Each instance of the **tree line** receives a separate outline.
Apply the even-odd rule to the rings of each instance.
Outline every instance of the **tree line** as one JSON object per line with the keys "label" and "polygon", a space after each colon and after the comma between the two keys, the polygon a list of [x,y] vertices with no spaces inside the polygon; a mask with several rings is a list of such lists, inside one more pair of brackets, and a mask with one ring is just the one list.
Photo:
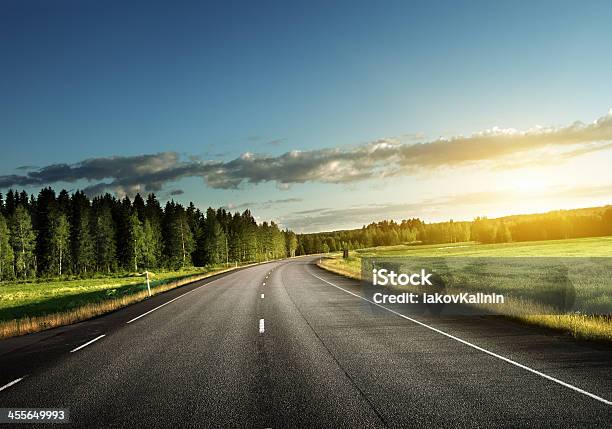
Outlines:
{"label": "tree line", "polygon": [[359,229],[297,235],[289,230],[282,230],[273,222],[257,223],[248,209],[241,213],[209,208],[204,213],[192,203],[186,206],[170,200],[163,207],[153,192],[144,199],[138,194],[132,200],[127,197],[120,199],[108,194],[89,199],[82,191],[70,193],[63,189],[58,195],[52,188],[44,188],[36,196],[9,190],[5,198],[0,193],[0,280],[33,278],[43,276],[89,276],[100,273],[131,272],[153,269],[179,269],[184,267],[256,262],[284,257],[418,242],[429,244],[470,241],[493,243],[588,237],[612,235],[612,207],[557,211],[543,214],[512,216],[495,219],[479,217],[470,222],[449,222],[426,223],[417,218],[400,221],[386,220],[365,225]]}
{"label": "tree line", "polygon": [[70,193],[63,189],[57,195],[52,188],[44,188],[36,196],[10,190],[4,198],[0,193],[0,280],[16,279],[29,279],[42,276],[90,276],[98,273],[137,272],[147,269],[179,269],[185,267],[255,262],[296,255],[298,243],[296,234],[287,230],[283,231],[273,222],[257,223],[249,210],[232,213],[222,208],[217,209],[209,208],[203,212],[191,203],[186,207],[171,200],[163,207],[152,192],[144,200],[138,193],[132,200],[127,197],[120,199],[108,194],[89,199],[82,191]]}
{"label": "tree line", "polygon": [[427,223],[415,218],[399,222],[388,220],[364,225],[361,229],[305,234],[298,235],[298,254],[305,254],[395,245],[417,242],[431,244],[473,241],[484,243],[498,243],[592,237],[612,235],[612,206],[605,207],[557,211],[541,214],[510,216],[494,219],[478,217],[472,221]]}
{"label": "tree line", "polygon": [[563,210],[540,214],[510,216],[498,219],[488,219],[484,217],[476,218],[471,224],[471,240],[486,243],[495,243],[549,240],[605,236],[612,235],[612,206],[571,210]]}

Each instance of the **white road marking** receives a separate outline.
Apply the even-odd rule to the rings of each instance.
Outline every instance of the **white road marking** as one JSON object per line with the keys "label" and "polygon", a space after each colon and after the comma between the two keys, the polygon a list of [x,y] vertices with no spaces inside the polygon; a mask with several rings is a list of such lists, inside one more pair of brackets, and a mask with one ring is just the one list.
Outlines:
{"label": "white road marking", "polygon": [[69,352],[72,353],[77,351],[85,347],[102,338],[106,336],[103,334],[101,335],[74,349]]}
{"label": "white road marking", "polygon": [[173,298],[173,299],[162,304],[126,322],[128,324],[139,319],[164,306],[197,290],[205,286],[207,286],[218,280],[219,280],[226,277],[220,277],[209,282],[201,285],[177,297]]}
{"label": "white road marking", "polygon": [[259,332],[260,334],[265,332],[264,319],[260,319],[259,324]]}
{"label": "white road marking", "polygon": [[25,378],[26,377],[22,377],[8,383],[1,387],[0,386],[0,391],[2,391],[16,384]]}
{"label": "white road marking", "polygon": [[349,291],[326,280],[310,272],[310,274],[322,281],[347,293],[370,303],[386,310],[396,315],[447,337],[480,351],[504,361],[510,364],[525,370],[561,385],[582,394],[590,397],[607,405],[612,405],[612,401],[606,399],[584,390],[558,379],[536,370],[476,345],[450,334],[412,318],[406,316],[402,314],[361,296]]}
{"label": "white road marking", "polygon": [[267,283],[263,282],[263,286],[267,285],[265,284]]}
{"label": "white road marking", "polygon": [[261,299],[264,299],[264,295],[262,292],[261,297]]}
{"label": "white road marking", "polygon": [[139,319],[168,304],[198,289],[205,285],[203,285],[196,288],[170,300],[146,312],[126,322],[128,324]]}

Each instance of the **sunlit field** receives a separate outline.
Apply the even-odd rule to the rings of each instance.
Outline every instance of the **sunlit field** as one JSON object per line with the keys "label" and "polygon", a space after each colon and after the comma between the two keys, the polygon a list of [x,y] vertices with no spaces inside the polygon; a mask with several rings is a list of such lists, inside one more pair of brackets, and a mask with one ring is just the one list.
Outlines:
{"label": "sunlit field", "polygon": [[[144,299],[148,296],[145,274],[136,274],[111,277],[67,280],[51,280],[32,282],[0,282],[0,338],[4,338],[38,331],[72,323],[109,312]],[[191,268],[178,271],[163,272],[150,274],[152,294],[156,294],[211,275],[223,271],[224,267],[211,267],[207,268]]]}
{"label": "sunlit field", "polygon": [[[431,245],[405,245],[363,249],[352,252],[348,259],[343,259],[340,254],[333,254],[321,261],[320,265],[329,270],[355,279],[360,279],[362,257],[472,257],[476,258],[521,257],[612,257],[612,237],[593,238],[483,245],[471,242]],[[603,316],[594,311],[589,314],[563,314],[551,315],[535,314],[515,306],[509,307],[514,314],[507,315],[525,322],[559,330],[580,338],[612,341],[612,321],[609,316]],[[606,279],[589,279],[587,274],[574,284],[577,293],[587,297],[591,308],[610,308],[612,296],[604,289],[594,287],[595,282],[609,281]],[[523,296],[530,294],[535,296],[542,291],[536,290],[525,290],[525,285],[531,283],[527,280],[519,284],[508,282],[508,285],[496,285],[504,290],[507,286],[515,291],[521,289]],[[464,274],[470,274],[473,280],[475,273],[457,272],[457,278],[465,280]],[[477,280],[473,284],[483,287],[484,283]],[[535,270],[530,275],[538,276]],[[580,265],[573,268],[580,271]]]}
{"label": "sunlit field", "polygon": [[[52,313],[58,310],[70,310],[87,303],[98,302],[110,298],[119,298],[123,296],[146,290],[146,279],[144,274],[136,275],[119,275],[115,277],[103,277],[99,278],[29,282],[4,282],[0,284],[0,320],[5,320],[28,316],[33,316]],[[151,286],[155,288],[165,283],[177,280],[184,277],[203,273],[202,269],[187,269],[183,271],[154,273],[150,274]]]}

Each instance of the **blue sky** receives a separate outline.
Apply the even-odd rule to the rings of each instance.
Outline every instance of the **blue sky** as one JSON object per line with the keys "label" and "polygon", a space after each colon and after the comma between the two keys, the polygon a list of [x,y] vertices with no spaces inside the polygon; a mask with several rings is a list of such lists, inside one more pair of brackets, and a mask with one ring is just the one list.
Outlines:
{"label": "blue sky", "polygon": [[[521,161],[538,167],[503,169],[483,158],[467,163],[441,161],[390,174],[383,166],[387,158],[362,177],[346,169],[363,169],[364,164],[347,164],[346,158],[318,169],[335,150],[351,152],[381,139],[399,145],[426,144],[495,129],[533,130],[537,125],[557,130],[579,121],[587,124],[610,115],[612,87],[612,5],[608,2],[326,2],[238,2],[34,1],[4,1],[0,7],[0,94],[1,185],[37,190],[42,183],[72,189],[111,183],[108,190],[132,193],[140,179],[121,177],[122,187],[112,180],[123,173],[67,175],[40,174],[36,180],[11,180],[62,163],[77,169],[85,159],[120,157],[128,164],[135,157],[171,152],[179,158],[153,160],[160,169],[197,162],[201,164],[219,163],[219,168],[249,152],[257,159],[266,156],[266,172],[251,173],[244,165],[220,185],[202,171],[171,176],[177,180],[157,181],[153,187],[164,200],[174,190],[184,191],[173,198],[206,206],[250,207],[261,218],[271,218],[301,231],[351,227],[389,216],[397,218],[417,216],[430,220],[504,214],[520,209],[568,208],[609,202],[607,190],[591,191],[612,183],[609,148],[544,163],[541,155],[520,154]],[[520,205],[490,197],[493,192],[533,191],[524,178],[528,176],[542,195],[557,195],[542,206]],[[285,177],[296,164],[281,165],[292,150],[307,154],[309,170],[298,176]],[[482,195],[478,203],[461,206],[447,202],[459,195]],[[586,138],[579,143],[586,146],[599,142]]]}

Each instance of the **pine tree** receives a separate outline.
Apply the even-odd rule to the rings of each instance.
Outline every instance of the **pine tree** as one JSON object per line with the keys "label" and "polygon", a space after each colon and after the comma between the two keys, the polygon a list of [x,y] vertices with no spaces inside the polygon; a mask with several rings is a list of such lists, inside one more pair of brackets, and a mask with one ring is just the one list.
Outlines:
{"label": "pine tree", "polygon": [[209,264],[213,265],[222,263],[227,261],[227,237],[216,217],[215,211],[210,207],[207,211],[202,235],[204,238],[200,245],[203,247],[204,260],[204,264]]}
{"label": "pine tree", "polygon": [[36,234],[33,228],[30,213],[20,204],[16,207],[12,217],[10,226],[11,234],[11,243],[15,259],[15,270],[17,275],[23,278],[27,278],[31,274],[35,273],[36,262],[35,257]]}
{"label": "pine tree", "polygon": [[62,189],[57,197],[57,202],[56,207],[59,211],[67,216],[70,216],[71,202],[70,195],[66,189]]}
{"label": "pine tree", "polygon": [[115,258],[116,254],[115,233],[112,216],[108,207],[102,207],[99,212],[95,216],[95,221],[93,226],[94,236],[94,244],[96,259],[97,271],[102,271],[111,272],[114,268],[116,264]]}
{"label": "pine tree", "polygon": [[11,279],[13,276],[13,250],[10,244],[9,230],[4,216],[0,213],[0,280]]}
{"label": "pine tree", "polygon": [[[34,215],[33,221],[33,225],[37,232],[36,247],[37,262],[40,274],[56,272],[52,266],[54,258],[52,252],[50,240],[51,236],[50,232],[51,224],[51,213],[57,208],[57,202],[55,192],[51,187],[43,188],[39,193],[38,197],[32,207],[32,211]],[[23,199],[23,193],[20,196],[20,203],[25,206]]]}
{"label": "pine tree", "polygon": [[163,252],[164,248],[162,228],[163,211],[159,203],[154,194],[149,194],[145,206],[145,217],[149,224],[150,232],[145,232],[147,243],[147,250],[150,254],[149,264],[148,267],[155,267],[164,265],[163,256]]}
{"label": "pine tree", "polygon": [[94,246],[93,238],[92,238],[89,218],[86,213],[82,213],[75,228],[74,235],[76,238],[73,248],[73,253],[75,269],[79,274],[86,274],[90,271],[94,270],[95,263]]}
{"label": "pine tree", "polygon": [[134,210],[136,210],[139,219],[144,225],[144,221],[146,217],[146,214],[145,203],[143,199],[139,193],[137,193],[134,198],[134,200],[132,206]]}
{"label": "pine tree", "polygon": [[118,260],[119,266],[125,269],[132,269],[134,266],[133,244],[130,232],[131,223],[130,218],[132,211],[132,207],[130,199],[126,196],[119,202],[113,206],[112,215],[115,228],[116,257]]}
{"label": "pine tree", "polygon": [[5,199],[4,212],[4,213],[8,220],[8,218],[13,215],[17,205],[16,198],[16,196],[12,189],[10,189],[7,194]]}
{"label": "pine tree", "polygon": [[169,267],[175,269],[191,265],[191,254],[195,247],[195,242],[183,207],[172,202],[167,202],[164,214],[164,234],[165,254],[167,258],[167,263]]}

